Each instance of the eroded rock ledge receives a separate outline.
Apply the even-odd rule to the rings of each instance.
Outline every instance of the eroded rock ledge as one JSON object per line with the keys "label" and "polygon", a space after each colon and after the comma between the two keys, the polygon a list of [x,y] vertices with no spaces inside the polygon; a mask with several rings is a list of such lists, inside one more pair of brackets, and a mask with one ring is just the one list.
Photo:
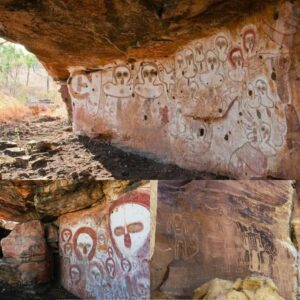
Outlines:
{"label": "eroded rock ledge", "polygon": [[39,1],[5,0],[0,3],[0,36],[24,45],[38,57],[54,78],[61,80],[66,79],[69,74],[68,68],[72,66],[81,66],[92,68],[108,63],[115,59],[134,60],[140,58],[160,58],[176,51],[178,47],[215,29],[226,24],[231,24],[248,16],[259,13],[269,5],[276,4],[277,0],[256,1],[232,0],[185,0],[151,1],[145,0],[131,1],[110,0],[73,2],[45,0]]}

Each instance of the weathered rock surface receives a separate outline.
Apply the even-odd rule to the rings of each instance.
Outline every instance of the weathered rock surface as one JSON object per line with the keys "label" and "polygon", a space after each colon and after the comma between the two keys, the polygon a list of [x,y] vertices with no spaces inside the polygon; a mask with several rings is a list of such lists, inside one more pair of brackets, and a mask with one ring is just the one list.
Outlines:
{"label": "weathered rock surface", "polygon": [[44,226],[38,221],[32,221],[30,222],[24,223],[17,225],[7,237],[1,240],[1,246],[3,254],[3,259],[0,263],[1,268],[11,270],[13,267],[16,272],[6,271],[11,276],[11,278],[7,278],[8,283],[36,284],[48,282],[52,279],[52,271],[51,260],[49,255],[48,248],[44,235]]}
{"label": "weathered rock surface", "polygon": [[140,187],[134,187],[131,191],[113,198],[108,198],[104,204],[80,211],[63,215],[59,218],[60,232],[60,241],[61,267],[62,272],[61,281],[63,286],[72,293],[84,299],[149,299],[150,293],[149,251],[150,247],[150,183],[140,185]]}
{"label": "weathered rock surface", "polygon": [[290,225],[295,191],[291,181],[268,181],[158,181],[158,197],[155,242],[155,250],[151,262],[151,290],[161,292],[172,298],[191,298],[195,289],[205,283],[217,277],[226,280],[233,280],[253,275],[270,277],[278,288],[279,295],[285,299],[296,299],[297,287],[297,251],[291,241]]}
{"label": "weathered rock surface", "polygon": [[80,210],[105,201],[111,201],[117,199],[122,194],[136,188],[140,185],[146,183],[143,181],[109,181],[77,180],[68,180],[63,180],[52,181],[38,180],[34,180],[18,181],[14,180],[8,181],[0,181],[0,219],[7,221],[23,222],[34,219],[41,219],[50,218],[54,219],[59,216],[66,213]]}
{"label": "weathered rock surface", "polygon": [[194,292],[193,299],[197,299],[210,300],[214,299],[231,300],[262,300],[266,299],[271,300],[285,300],[279,294],[276,286],[272,280],[268,278],[264,277],[248,277],[244,279],[237,279],[235,282],[231,281],[218,279],[214,279],[198,288]]}
{"label": "weathered rock surface", "polygon": [[177,50],[179,46],[193,39],[205,35],[216,28],[225,24],[232,25],[236,20],[241,20],[252,13],[261,12],[267,5],[277,3],[277,0],[254,1],[234,0],[222,1],[218,0],[166,1],[159,0],[151,1],[122,1],[118,0],[108,1],[83,1],[79,3],[71,2],[47,0],[26,2],[18,0],[3,0],[0,5],[0,35],[10,40],[23,44],[41,60],[52,76],[58,79],[65,79],[69,76],[68,68],[74,66],[84,66],[92,69],[116,59],[130,60],[147,57],[152,58],[163,57]]}
{"label": "weathered rock surface", "polygon": [[73,106],[73,128],[76,134],[84,133],[91,137],[103,135],[119,147],[153,156],[163,161],[175,163],[181,167],[242,178],[264,178],[268,176],[292,179],[300,176],[299,167],[294,163],[300,160],[299,142],[300,132],[300,105],[297,80],[299,72],[298,25],[300,7],[298,2],[284,1],[277,5],[265,8],[263,16],[256,14],[233,26],[225,26],[211,32],[204,37],[199,36],[186,44],[180,46],[174,54],[158,59],[148,56],[130,61],[116,60],[102,65],[97,69],[84,68],[80,65],[72,68],[68,84]]}

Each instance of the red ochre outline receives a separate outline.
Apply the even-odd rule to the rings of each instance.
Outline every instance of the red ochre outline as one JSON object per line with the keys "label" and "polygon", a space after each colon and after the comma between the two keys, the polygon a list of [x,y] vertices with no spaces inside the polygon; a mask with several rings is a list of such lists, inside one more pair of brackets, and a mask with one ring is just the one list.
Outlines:
{"label": "red ochre outline", "polygon": [[88,227],[80,227],[76,232],[73,238],[74,251],[76,256],[79,260],[82,260],[83,258],[81,253],[78,249],[77,246],[77,242],[78,236],[82,233],[84,233],[89,234],[93,241],[93,246],[88,256],[88,260],[90,260],[94,257],[96,250],[97,241],[97,237],[95,232],[92,228]]}
{"label": "red ochre outline", "polygon": [[[69,242],[72,238],[73,233],[72,232],[69,228],[64,228],[61,232],[61,238],[62,242]],[[65,241],[63,236],[64,232],[65,232],[68,231],[70,232],[70,238],[69,239]]]}
{"label": "red ochre outline", "polygon": [[119,258],[123,258],[122,254],[118,248],[113,237],[110,221],[110,216],[113,210],[123,204],[128,203],[138,204],[145,207],[149,210],[150,210],[150,194],[142,192],[133,192],[125,195],[120,198],[112,203],[109,209],[109,232],[111,241],[116,253]]}

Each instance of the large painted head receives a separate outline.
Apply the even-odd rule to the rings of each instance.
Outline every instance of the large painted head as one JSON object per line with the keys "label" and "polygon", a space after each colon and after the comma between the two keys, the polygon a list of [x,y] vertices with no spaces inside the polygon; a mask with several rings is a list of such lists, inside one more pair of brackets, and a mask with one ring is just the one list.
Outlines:
{"label": "large painted head", "polygon": [[149,194],[138,192],[134,192],[122,197],[111,205],[109,215],[109,224],[112,241],[117,254],[120,257],[130,257],[135,256],[143,250],[147,252],[149,247],[150,229],[150,198]]}
{"label": "large painted head", "polygon": [[86,260],[86,259],[90,260],[94,257],[96,249],[96,243],[97,239],[95,231],[92,228],[88,227],[80,227],[76,232],[73,239],[74,249],[76,256],[79,260]]}
{"label": "large painted head", "polygon": [[71,265],[69,271],[70,278],[72,283],[74,284],[78,284],[80,282],[81,278],[81,271],[78,265]]}
{"label": "large painted head", "polygon": [[113,76],[117,85],[125,85],[129,83],[131,76],[130,71],[127,66],[118,66],[114,69]]}
{"label": "large painted head", "polygon": [[244,66],[244,59],[242,51],[242,49],[238,46],[234,47],[229,51],[228,57],[229,61],[233,68],[240,68]]}

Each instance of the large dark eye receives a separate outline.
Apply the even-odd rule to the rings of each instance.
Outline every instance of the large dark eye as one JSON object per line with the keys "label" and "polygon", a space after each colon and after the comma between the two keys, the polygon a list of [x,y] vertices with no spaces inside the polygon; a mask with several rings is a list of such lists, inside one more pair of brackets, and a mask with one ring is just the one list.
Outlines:
{"label": "large dark eye", "polygon": [[120,226],[119,226],[115,228],[114,231],[114,232],[116,236],[120,236],[125,234],[125,230],[124,227]]}
{"label": "large dark eye", "polygon": [[148,77],[149,73],[148,75],[148,71],[144,71],[143,73],[144,77]]}
{"label": "large dark eye", "polygon": [[150,75],[157,76],[157,71],[153,69],[152,69],[150,73],[152,74]]}
{"label": "large dark eye", "polygon": [[143,224],[140,222],[134,222],[136,223],[132,223],[127,226],[127,229],[129,233],[135,233],[139,232],[143,230]]}
{"label": "large dark eye", "polygon": [[122,77],[122,73],[121,72],[117,72],[116,75],[117,78],[121,78]]}
{"label": "large dark eye", "polygon": [[123,72],[123,75],[125,78],[128,77],[128,73],[127,72]]}

